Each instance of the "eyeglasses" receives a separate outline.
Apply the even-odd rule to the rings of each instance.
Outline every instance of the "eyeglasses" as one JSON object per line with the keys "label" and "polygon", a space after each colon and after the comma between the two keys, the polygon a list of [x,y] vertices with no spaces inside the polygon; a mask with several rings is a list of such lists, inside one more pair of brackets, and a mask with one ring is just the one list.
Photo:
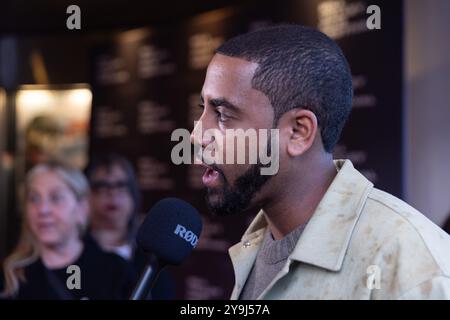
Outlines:
{"label": "eyeglasses", "polygon": [[105,194],[111,192],[116,191],[120,193],[124,193],[129,192],[130,188],[130,185],[128,181],[123,181],[125,180],[119,181],[111,182],[103,180],[99,180],[95,181],[91,181],[91,187],[94,192],[101,194]]}

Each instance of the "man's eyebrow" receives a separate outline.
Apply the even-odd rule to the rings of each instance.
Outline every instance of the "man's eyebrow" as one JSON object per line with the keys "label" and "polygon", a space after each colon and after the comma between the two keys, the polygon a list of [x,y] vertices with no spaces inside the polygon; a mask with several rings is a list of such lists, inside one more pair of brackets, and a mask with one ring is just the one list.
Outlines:
{"label": "man's eyebrow", "polygon": [[236,107],[236,106],[224,98],[214,98],[209,100],[209,103],[214,107],[222,106],[229,109],[237,111],[240,109]]}

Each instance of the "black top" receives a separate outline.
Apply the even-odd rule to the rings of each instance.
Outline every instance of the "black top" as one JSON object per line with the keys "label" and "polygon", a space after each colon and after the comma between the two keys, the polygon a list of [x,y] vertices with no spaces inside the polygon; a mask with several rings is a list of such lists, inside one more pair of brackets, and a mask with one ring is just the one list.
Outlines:
{"label": "black top", "polygon": [[[154,284],[153,288],[151,290],[150,295],[146,300],[171,300],[175,299],[176,293],[176,289],[175,282],[171,273],[165,267],[160,273]],[[136,285],[139,277],[144,270],[146,263],[147,258],[145,253],[140,249],[133,245],[133,252],[131,261],[127,262],[131,265],[133,273],[137,276],[134,285]],[[83,239],[86,244],[92,245],[101,248],[98,243],[90,233],[87,233]]]}
{"label": "black top", "polygon": [[[67,273],[67,268],[55,269],[47,269],[40,259],[25,268],[25,275],[27,280],[25,283],[21,283],[18,295],[14,299],[53,299],[57,300],[86,299],[128,299],[131,292],[136,281],[136,276],[131,266],[122,258],[116,254],[104,252],[96,244],[86,242],[81,256],[71,265],[77,265],[80,269],[80,289],[75,288],[70,290],[67,287],[67,282],[73,285],[73,281],[74,272]],[[0,289],[3,290],[3,286],[0,282]]]}

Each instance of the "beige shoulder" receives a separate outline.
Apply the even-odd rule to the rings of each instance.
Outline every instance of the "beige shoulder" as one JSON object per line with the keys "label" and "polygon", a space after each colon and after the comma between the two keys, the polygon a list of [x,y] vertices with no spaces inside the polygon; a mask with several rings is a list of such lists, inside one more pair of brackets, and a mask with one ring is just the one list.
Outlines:
{"label": "beige shoulder", "polygon": [[449,235],[416,209],[392,195],[374,188],[369,194],[354,230],[351,252],[369,261],[371,265],[379,266],[383,275],[384,287],[387,291],[381,290],[382,297],[396,298],[395,297],[424,294],[429,291],[431,295],[435,294],[443,290],[450,296],[450,239]]}
{"label": "beige shoulder", "polygon": [[443,230],[429,219],[423,214],[402,200],[386,192],[374,188],[368,197],[365,210],[369,220],[377,221],[380,232],[390,232],[400,246],[412,246],[418,250],[422,250],[427,251],[435,262],[439,267],[444,275],[450,276],[450,236]]}

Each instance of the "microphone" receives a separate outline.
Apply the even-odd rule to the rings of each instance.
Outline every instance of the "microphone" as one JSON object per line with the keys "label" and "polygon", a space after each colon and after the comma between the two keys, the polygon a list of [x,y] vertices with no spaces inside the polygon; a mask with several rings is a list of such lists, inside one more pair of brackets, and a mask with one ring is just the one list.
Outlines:
{"label": "microphone", "polygon": [[129,300],[145,300],[154,284],[161,270],[168,265],[178,265],[182,263],[196,246],[198,242],[202,228],[202,220],[197,210],[185,201],[175,198],[166,198],[156,203],[147,215],[138,231],[136,239],[138,248],[142,249],[147,256],[147,262],[138,282]]}

